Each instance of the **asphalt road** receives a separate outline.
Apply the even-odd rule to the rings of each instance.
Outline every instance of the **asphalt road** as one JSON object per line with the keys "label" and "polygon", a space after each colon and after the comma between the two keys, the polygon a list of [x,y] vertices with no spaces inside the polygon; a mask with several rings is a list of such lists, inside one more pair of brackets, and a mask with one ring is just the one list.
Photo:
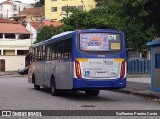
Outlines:
{"label": "asphalt road", "polygon": [[[120,93],[109,91],[101,91],[99,95],[100,96],[94,97],[85,95],[84,92],[65,92],[64,91],[63,96],[57,96],[55,97],[51,95],[49,90],[41,88],[43,89],[39,90],[40,91],[34,90],[33,85],[28,83],[27,81],[27,77],[1,77],[0,80],[0,110],[160,110],[160,104],[151,100],[149,100],[136,96]],[[141,118],[148,119],[159,119],[159,117],[147,116],[148,117],[139,116],[135,117],[129,116],[117,116],[111,117],[97,116],[88,115],[90,116],[76,116],[68,117],[64,116],[46,117],[33,117],[30,119],[39,119],[43,118],[47,119],[54,118],[58,119],[62,118],[75,119],[82,119],[86,118],[91,119],[104,119],[108,118],[111,119],[135,119],[133,118],[140,119],[138,118],[143,119]],[[0,118],[10,119],[11,117],[0,117]],[[14,119],[18,119],[21,117],[12,117]],[[27,116],[22,118],[27,119]]]}

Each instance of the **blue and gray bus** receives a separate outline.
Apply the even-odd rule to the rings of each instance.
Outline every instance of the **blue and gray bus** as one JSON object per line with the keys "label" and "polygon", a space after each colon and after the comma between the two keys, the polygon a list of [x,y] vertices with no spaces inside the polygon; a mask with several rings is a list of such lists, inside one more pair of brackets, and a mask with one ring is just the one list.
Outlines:
{"label": "blue and gray bus", "polygon": [[51,95],[58,95],[63,90],[76,90],[85,91],[85,94],[88,95],[97,96],[102,89],[115,89],[126,88],[126,50],[125,37],[123,32],[121,31],[106,29],[87,29],[84,30],[69,31],[56,35],[49,39],[35,44],[30,47],[30,51],[32,58],[31,62],[30,62],[28,78],[29,83],[33,83],[36,90],[40,90],[40,86],[46,87],[51,89]]}

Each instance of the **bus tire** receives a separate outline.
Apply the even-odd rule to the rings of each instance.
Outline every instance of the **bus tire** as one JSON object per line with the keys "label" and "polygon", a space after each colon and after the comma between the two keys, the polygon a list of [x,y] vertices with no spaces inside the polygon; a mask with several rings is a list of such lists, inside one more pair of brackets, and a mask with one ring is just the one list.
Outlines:
{"label": "bus tire", "polygon": [[40,90],[40,85],[36,85],[35,80],[35,76],[33,74],[33,78],[34,88],[36,90]]}
{"label": "bus tire", "polygon": [[100,91],[101,90],[97,90],[87,89],[86,91],[85,89],[85,94],[89,96],[98,96]]}
{"label": "bus tire", "polygon": [[51,92],[52,96],[57,96],[59,92],[58,91],[56,88],[55,80],[53,76],[51,78]]}

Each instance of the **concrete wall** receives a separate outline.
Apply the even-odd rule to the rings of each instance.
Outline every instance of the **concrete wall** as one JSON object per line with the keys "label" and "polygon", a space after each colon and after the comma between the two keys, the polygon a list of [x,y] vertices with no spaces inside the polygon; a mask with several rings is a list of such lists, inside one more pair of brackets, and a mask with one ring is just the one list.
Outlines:
{"label": "concrete wall", "polygon": [[21,69],[25,67],[25,56],[0,56],[0,59],[5,59],[5,71],[18,71],[16,70]]}
{"label": "concrete wall", "polygon": [[0,47],[3,46],[8,46],[6,47],[13,46],[11,47],[16,46],[25,46],[23,47],[27,46],[27,47],[31,46],[31,39],[4,39],[0,38]]}
{"label": "concrete wall", "polygon": [[27,23],[26,29],[30,32],[32,33],[32,42],[33,44],[36,39],[37,37],[37,31],[32,27],[34,26],[30,25],[30,23]]}

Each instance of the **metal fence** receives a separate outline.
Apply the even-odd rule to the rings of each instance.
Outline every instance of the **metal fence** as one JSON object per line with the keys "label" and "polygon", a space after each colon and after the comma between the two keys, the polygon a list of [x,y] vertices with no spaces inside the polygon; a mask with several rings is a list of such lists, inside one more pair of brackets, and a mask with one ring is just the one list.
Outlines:
{"label": "metal fence", "polygon": [[146,59],[129,59],[127,62],[127,73],[130,74],[149,74],[150,72],[150,60]]}

